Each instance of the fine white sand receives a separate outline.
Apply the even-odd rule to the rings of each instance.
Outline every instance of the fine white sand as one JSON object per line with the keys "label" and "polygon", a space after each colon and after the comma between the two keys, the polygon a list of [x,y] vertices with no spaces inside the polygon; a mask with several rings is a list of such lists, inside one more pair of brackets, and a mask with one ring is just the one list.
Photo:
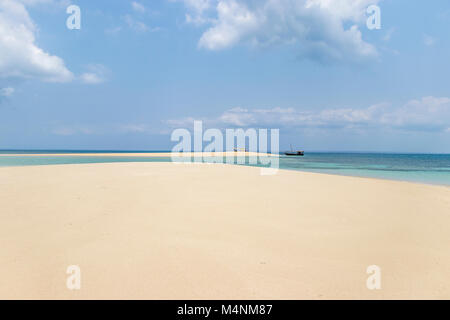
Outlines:
{"label": "fine white sand", "polygon": [[[274,176],[261,176],[259,168],[217,164],[113,163],[0,168],[0,299],[45,299],[267,299],[311,299],[450,298],[450,188],[400,182],[279,170]],[[377,264],[381,269],[381,289],[371,291],[366,288],[366,267]],[[81,289],[72,291],[66,288],[66,270],[69,265],[78,265],[81,269]]]}
{"label": "fine white sand", "polygon": [[0,154],[0,157],[18,157],[16,156],[25,157],[64,157],[68,156],[87,157],[170,157],[174,156],[179,157],[190,157],[201,156],[205,157],[212,156],[217,157],[236,156],[240,157],[245,156],[277,156],[276,154],[272,154],[256,152],[238,151],[225,151],[221,152],[162,152],[158,153],[152,152],[130,153],[125,152],[105,153],[91,153],[93,152],[85,153],[28,153],[18,154],[10,153],[4,154]]}

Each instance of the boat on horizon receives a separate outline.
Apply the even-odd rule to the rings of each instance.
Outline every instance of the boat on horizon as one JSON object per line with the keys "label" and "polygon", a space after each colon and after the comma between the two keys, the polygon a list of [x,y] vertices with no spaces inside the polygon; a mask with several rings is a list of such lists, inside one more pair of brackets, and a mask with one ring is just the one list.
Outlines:
{"label": "boat on horizon", "polygon": [[284,154],[287,156],[304,156],[304,151],[302,150],[300,150],[294,151],[291,144],[291,151],[286,151]]}

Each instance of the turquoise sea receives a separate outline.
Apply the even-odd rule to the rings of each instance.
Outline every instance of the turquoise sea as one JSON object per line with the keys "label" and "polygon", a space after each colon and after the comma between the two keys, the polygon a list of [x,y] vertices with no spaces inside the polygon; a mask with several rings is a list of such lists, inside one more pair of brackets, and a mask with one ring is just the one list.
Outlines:
{"label": "turquoise sea", "polygon": [[[401,154],[379,153],[344,153],[306,152],[305,157],[288,157],[281,154],[280,161],[280,168],[284,169],[342,175],[367,177],[445,185],[450,185],[450,154]],[[127,157],[125,153],[154,152],[168,152],[166,151],[97,151],[93,150],[75,151],[24,151],[0,151],[0,161],[0,166],[20,166],[95,163],[126,162],[171,162],[171,157]],[[104,156],[71,156],[70,153],[121,153],[125,155],[112,157]],[[39,154],[39,156],[19,156],[24,153],[28,154],[32,153]],[[67,153],[67,156],[51,156],[56,153]],[[1,156],[1,155],[16,154],[18,156]]]}

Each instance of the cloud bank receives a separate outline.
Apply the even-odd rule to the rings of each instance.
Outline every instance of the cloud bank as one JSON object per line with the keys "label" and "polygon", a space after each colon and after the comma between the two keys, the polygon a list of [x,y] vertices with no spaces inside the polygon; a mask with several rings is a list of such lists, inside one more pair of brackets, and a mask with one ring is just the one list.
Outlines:
{"label": "cloud bank", "polygon": [[[50,82],[66,82],[71,81],[74,77],[71,71],[68,70],[61,58],[50,54],[46,52],[37,45],[35,41],[36,27],[30,17],[26,8],[22,2],[11,0],[0,0],[0,77],[5,78],[32,78]],[[33,3],[38,1],[28,1]]]}
{"label": "cloud bank", "polygon": [[[388,103],[382,103],[359,109],[351,108],[330,108],[317,111],[299,111],[293,108],[248,109],[239,107],[227,110],[217,117],[213,118],[196,118],[204,121],[207,125],[221,128],[232,127],[299,128],[339,129],[362,130],[373,129],[378,130],[391,129],[405,131],[438,132],[450,132],[450,98],[425,97],[417,100],[411,100],[398,108]],[[165,122],[172,127],[191,127],[194,119],[192,116],[184,119],[174,119]]]}
{"label": "cloud bank", "polygon": [[80,79],[83,83],[92,85],[99,84],[106,82],[110,74],[111,73],[109,69],[104,66],[100,64],[91,64],[86,67],[88,71],[80,75]]}
{"label": "cloud bank", "polygon": [[135,1],[134,1],[130,4],[132,5],[132,9],[137,12],[141,13],[145,13],[146,11],[146,10],[145,6],[140,3],[139,3]]}
{"label": "cloud bank", "polygon": [[224,50],[240,44],[261,47],[275,45],[291,45],[297,48],[299,57],[308,58],[323,61],[347,61],[372,59],[378,55],[376,48],[362,39],[361,26],[365,26],[366,17],[365,12],[369,5],[376,4],[381,0],[244,0],[240,1],[232,0],[177,0],[184,2],[187,9],[186,22],[206,28],[198,42],[199,47],[208,50]]}

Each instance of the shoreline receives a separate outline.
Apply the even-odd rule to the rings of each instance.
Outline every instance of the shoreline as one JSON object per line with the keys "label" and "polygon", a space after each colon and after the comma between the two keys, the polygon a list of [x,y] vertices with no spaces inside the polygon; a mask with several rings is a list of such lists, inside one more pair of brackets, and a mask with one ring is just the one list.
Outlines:
{"label": "shoreline", "polygon": [[87,157],[170,157],[174,156],[189,157],[203,156],[204,157],[237,156],[272,156],[276,157],[280,155],[267,153],[251,152],[240,152],[229,151],[225,152],[177,152],[173,153],[169,152],[153,153],[53,153],[46,153],[42,154],[40,153],[32,154],[34,153],[22,154],[0,154],[0,157],[18,157],[22,156],[27,157],[31,157],[35,156],[42,157],[48,156],[62,157],[66,156]]}
{"label": "shoreline", "polygon": [[[0,154],[0,157],[54,157],[65,157],[63,156],[72,157],[117,157],[156,158],[171,158],[173,154],[171,153],[162,152],[160,153],[89,153],[47,154]],[[450,189],[450,184],[399,179],[378,177],[355,175],[350,174],[334,173],[312,171],[301,169],[279,168],[276,170],[282,170],[291,172],[301,172],[325,175],[348,177],[389,181],[408,183],[423,185],[446,187]],[[274,155],[265,153],[247,152],[226,152],[208,153],[203,152],[199,153],[176,153],[176,156],[181,157],[190,157],[192,158],[201,156],[207,158],[233,156],[241,157],[243,156],[272,157],[272,156],[280,158],[280,155]],[[76,165],[91,164],[97,164],[116,163],[118,162],[93,162],[91,163],[60,163],[40,164],[5,166],[0,166],[0,168],[19,167],[48,166]],[[262,168],[260,167],[251,165],[247,164],[229,164],[232,165],[241,165],[251,167]],[[132,161],[124,161],[119,163],[137,163]],[[174,162],[159,162],[162,163],[176,163]],[[193,160],[191,164],[197,164]],[[224,162],[218,164],[228,164]]]}

